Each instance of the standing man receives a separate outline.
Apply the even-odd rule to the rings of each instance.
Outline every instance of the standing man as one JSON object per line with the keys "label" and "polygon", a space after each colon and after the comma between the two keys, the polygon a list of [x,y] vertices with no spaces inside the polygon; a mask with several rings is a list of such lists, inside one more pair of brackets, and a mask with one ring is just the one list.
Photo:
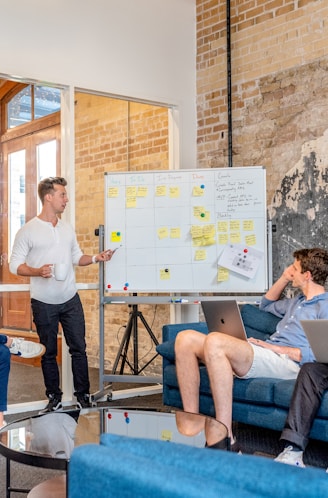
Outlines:
{"label": "standing man", "polygon": [[[56,360],[58,327],[60,322],[71,357],[74,388],[78,407],[82,409],[90,406],[89,393],[90,388],[85,338],[85,323],[83,309],[76,287],[74,265],[85,266],[101,261],[110,261],[113,251],[105,251],[93,256],[83,254],[78,244],[75,233],[71,225],[61,220],[59,216],[63,213],[68,202],[65,179],[60,177],[51,177],[42,180],[38,186],[38,194],[43,206],[40,214],[29,221],[16,234],[10,262],[10,271],[15,274],[30,278],[30,289],[33,318],[41,342],[47,349],[42,358],[41,363],[47,396],[49,400],[44,412],[56,411],[62,407],[58,365]],[[60,265],[61,275],[56,275],[56,264]]]}
{"label": "standing man", "polygon": [[[234,376],[244,379],[263,377],[290,379],[296,378],[303,363],[314,361],[314,356],[300,322],[303,319],[328,319],[328,294],[324,288],[328,273],[328,252],[320,248],[298,250],[294,252],[294,263],[288,267],[263,297],[260,304],[260,309],[268,311],[281,318],[276,331],[268,340],[264,341],[251,338],[245,341],[217,331],[206,335],[194,330],[184,330],[177,335],[175,346],[177,375],[180,391],[185,412],[199,413],[199,362],[204,363],[207,367],[215,408],[216,419],[226,425],[233,447],[234,441],[232,431],[232,392]],[[281,294],[290,282],[302,292],[293,299],[281,299]],[[199,432],[204,427],[196,427],[192,418],[186,413],[184,423],[184,433],[190,434]],[[209,426],[207,437],[208,446],[216,439]]]}

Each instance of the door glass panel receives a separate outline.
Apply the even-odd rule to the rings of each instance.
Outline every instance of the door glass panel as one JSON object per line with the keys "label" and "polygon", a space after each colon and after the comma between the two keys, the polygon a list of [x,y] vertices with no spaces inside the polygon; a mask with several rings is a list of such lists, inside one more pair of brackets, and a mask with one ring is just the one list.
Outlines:
{"label": "door glass panel", "polygon": [[[37,173],[39,181],[44,178],[52,177],[56,176],[56,140],[52,140],[41,144],[36,147],[37,167]],[[42,207],[40,200],[38,200],[38,213]]]}
{"label": "door glass panel", "polygon": [[55,112],[59,111],[61,107],[61,90],[56,88],[52,88],[43,86],[34,86],[34,119],[37,119],[46,116]]}
{"label": "door glass panel", "polygon": [[12,247],[15,235],[20,228],[24,225],[26,216],[25,187],[25,170],[26,152],[24,149],[8,155],[8,162],[10,179],[9,183],[10,187],[9,204],[9,248]]}
{"label": "door glass panel", "polygon": [[31,121],[32,119],[32,86],[28,86],[22,90],[14,96],[8,104],[8,121],[7,125],[9,129],[13,128]]}

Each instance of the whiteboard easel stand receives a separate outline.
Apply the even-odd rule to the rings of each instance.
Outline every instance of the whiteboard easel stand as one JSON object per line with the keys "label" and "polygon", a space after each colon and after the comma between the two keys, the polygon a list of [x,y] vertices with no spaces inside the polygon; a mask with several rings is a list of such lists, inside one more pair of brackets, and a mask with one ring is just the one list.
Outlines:
{"label": "whiteboard easel stand", "polygon": [[[104,263],[100,261],[99,266],[99,353],[99,391],[90,395],[91,404],[96,404],[96,402],[105,400],[110,401],[117,399],[132,397],[138,395],[156,394],[162,392],[162,376],[156,376],[121,375],[115,374],[105,374],[104,347],[104,306],[111,302],[104,296]],[[113,391],[113,382],[125,382],[143,384],[141,383],[154,384],[158,384],[155,386],[148,386],[118,391]],[[96,229],[95,233],[99,238],[99,252],[104,251],[104,226],[99,224],[99,229]]]}
{"label": "whiteboard easel stand", "polygon": [[[138,319],[140,319],[148,333],[153,343],[157,346],[159,343],[142,313],[138,308],[138,304],[133,304],[131,305],[132,310],[127,324],[126,329],[119,348],[112,370],[112,374],[116,374],[117,367],[121,359],[120,375],[124,373],[124,367],[126,363],[129,366],[134,375],[138,375],[158,356],[158,352],[141,368],[139,368],[138,351]],[[133,366],[128,360],[127,356],[131,338],[133,338]],[[134,297],[138,295],[133,292]]]}

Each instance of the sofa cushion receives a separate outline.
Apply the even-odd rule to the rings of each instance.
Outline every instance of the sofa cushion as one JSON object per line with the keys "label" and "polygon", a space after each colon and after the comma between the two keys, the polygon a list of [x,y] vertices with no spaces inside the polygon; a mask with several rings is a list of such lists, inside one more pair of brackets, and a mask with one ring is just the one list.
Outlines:
{"label": "sofa cushion", "polygon": [[261,310],[256,306],[248,304],[244,304],[241,309],[241,315],[245,328],[248,337],[253,337],[258,338],[263,340],[268,339],[270,335],[276,331],[276,327],[281,318],[276,316],[271,313]]}
{"label": "sofa cushion", "polygon": [[174,352],[175,338],[171,340],[167,341],[157,345],[156,347],[156,351],[164,358],[165,358],[171,362],[175,362],[175,350]]}
{"label": "sofa cushion", "polygon": [[250,455],[239,455],[232,452],[218,451],[162,441],[103,434],[100,445],[82,445],[73,451],[68,472],[68,495],[72,498],[79,498],[83,496],[96,496],[100,498],[107,498],[121,496],[127,498],[147,498],[151,496],[178,498],[206,496],[212,498],[223,496],[227,498],[241,497],[248,498],[263,497],[298,498],[304,495],[308,498],[326,498],[328,491],[328,480],[324,470],[309,468],[303,469],[274,462],[269,458]]}

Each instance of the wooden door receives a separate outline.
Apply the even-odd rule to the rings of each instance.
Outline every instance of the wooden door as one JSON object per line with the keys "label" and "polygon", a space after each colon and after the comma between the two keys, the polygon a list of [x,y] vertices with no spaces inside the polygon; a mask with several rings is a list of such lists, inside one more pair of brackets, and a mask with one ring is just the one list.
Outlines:
{"label": "wooden door", "polygon": [[[28,284],[30,279],[10,274],[9,265],[10,254],[15,235],[21,226],[35,216],[41,210],[37,192],[37,186],[40,179],[45,177],[58,175],[60,170],[60,126],[55,126],[48,129],[40,131],[31,135],[10,140],[2,144],[2,172],[1,191],[2,205],[1,228],[1,251],[0,280],[3,284]],[[17,328],[29,330],[33,329],[32,322],[29,291],[19,292],[4,293],[2,297],[2,328]]]}

